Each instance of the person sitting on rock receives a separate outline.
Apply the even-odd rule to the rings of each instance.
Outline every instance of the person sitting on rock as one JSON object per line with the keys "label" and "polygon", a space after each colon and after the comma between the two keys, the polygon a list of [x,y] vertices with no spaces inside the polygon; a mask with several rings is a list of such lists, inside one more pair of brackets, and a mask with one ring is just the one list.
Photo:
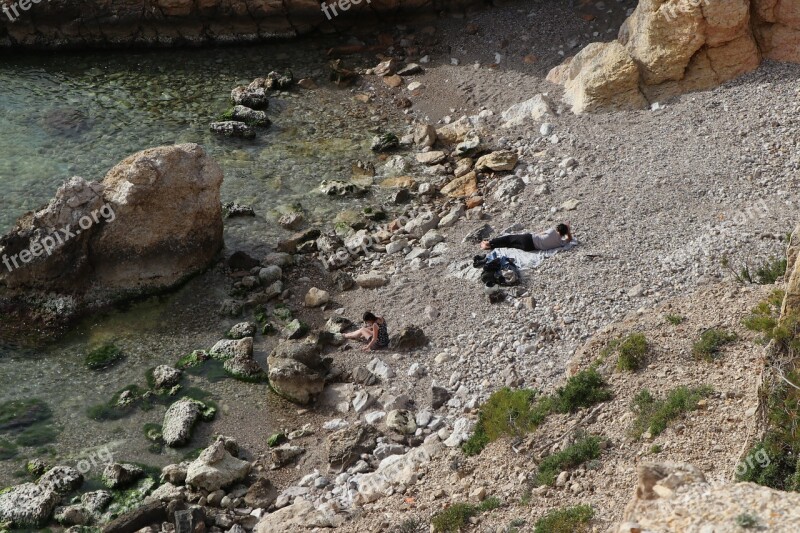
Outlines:
{"label": "person sitting on rock", "polygon": [[375,316],[372,312],[366,311],[363,316],[365,326],[358,330],[350,333],[344,334],[344,337],[348,339],[362,339],[367,343],[363,350],[366,351],[383,349],[388,347],[389,343],[389,337],[387,324],[384,318]]}
{"label": "person sitting on rock", "polygon": [[490,240],[485,240],[480,243],[481,248],[485,250],[490,250],[498,248],[513,248],[522,250],[527,252],[556,249],[566,245],[573,240],[570,227],[566,224],[561,223],[555,227],[541,233],[535,234],[526,234],[506,235]]}

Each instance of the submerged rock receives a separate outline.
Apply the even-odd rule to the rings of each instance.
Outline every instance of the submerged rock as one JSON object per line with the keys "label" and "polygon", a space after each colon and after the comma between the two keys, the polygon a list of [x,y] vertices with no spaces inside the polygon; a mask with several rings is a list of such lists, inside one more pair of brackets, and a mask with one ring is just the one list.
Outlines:
{"label": "submerged rock", "polygon": [[231,111],[224,116],[225,120],[243,122],[250,126],[267,127],[271,125],[271,122],[264,111],[257,110],[241,105],[236,105]]}
{"label": "submerged rock", "polygon": [[180,381],[182,375],[181,371],[167,365],[159,365],[152,371],[153,385],[156,389],[168,389],[177,385]]}
{"label": "submerged rock", "polygon": [[249,139],[253,139],[256,137],[256,133],[253,127],[244,122],[233,120],[226,120],[228,121],[212,122],[210,125],[210,129],[213,133],[229,137],[233,137]]}
{"label": "submerged rock", "polygon": [[212,419],[215,413],[215,409],[207,406],[203,403],[192,399],[184,398],[172,404],[167,411],[164,416],[162,435],[164,442],[167,446],[176,447],[181,446],[187,443],[191,437],[191,433],[195,423],[201,418],[206,419]]}
{"label": "submerged rock", "polygon": [[262,87],[252,87],[236,86],[231,92],[231,100],[235,105],[239,105],[258,110],[267,108],[269,104],[269,100],[267,94],[266,89]]}

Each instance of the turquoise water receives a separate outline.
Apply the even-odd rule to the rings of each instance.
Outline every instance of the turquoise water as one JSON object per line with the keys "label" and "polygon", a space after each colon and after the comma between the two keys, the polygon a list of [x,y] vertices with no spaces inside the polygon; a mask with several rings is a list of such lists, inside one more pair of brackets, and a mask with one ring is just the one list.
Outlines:
{"label": "turquoise water", "polygon": [[[262,252],[282,233],[275,222],[283,205],[301,203],[311,222],[327,222],[341,209],[362,207],[368,200],[334,199],[311,193],[322,179],[349,179],[351,163],[356,159],[374,160],[368,146],[375,127],[393,127],[366,105],[353,100],[350,90],[328,86],[325,50],[334,42],[320,39],[240,48],[108,54],[12,57],[0,65],[0,232],[6,233],[20,215],[47,202],[64,179],[76,175],[99,181],[114,164],[138,150],[169,143],[192,142],[202,143],[225,169],[222,199],[252,205],[258,217],[226,221],[226,248]],[[219,318],[217,310],[228,289],[228,280],[214,270],[196,278],[178,292],[87,320],[59,342],[41,345],[0,339],[0,402],[24,398],[40,398],[51,406],[57,436],[54,443],[42,446],[19,446],[15,457],[0,461],[0,487],[21,481],[16,475],[29,457],[74,464],[98,447],[110,446],[115,459],[161,465],[179,460],[186,450],[153,452],[141,429],[145,423],[160,423],[166,407],[159,406],[118,421],[100,422],[88,419],[86,411],[92,405],[109,400],[114,393],[131,384],[145,385],[145,370],[159,364],[172,364],[191,350],[210,347],[235,320]],[[313,77],[321,88],[277,94],[267,111],[274,125],[253,141],[220,140],[208,133],[208,124],[229,107],[228,96],[233,86],[290,67],[297,77]],[[247,412],[259,418],[259,432],[267,436],[270,426],[268,414],[286,407],[269,394],[264,386],[190,375],[185,383],[205,390],[221,408],[214,430],[227,430],[230,413],[241,408],[241,399],[247,397]],[[98,372],[87,369],[82,360],[89,349],[110,340],[126,354],[123,362],[111,370]],[[213,426],[203,425],[189,448],[203,445]],[[265,347],[259,346],[256,357],[264,363]]]}

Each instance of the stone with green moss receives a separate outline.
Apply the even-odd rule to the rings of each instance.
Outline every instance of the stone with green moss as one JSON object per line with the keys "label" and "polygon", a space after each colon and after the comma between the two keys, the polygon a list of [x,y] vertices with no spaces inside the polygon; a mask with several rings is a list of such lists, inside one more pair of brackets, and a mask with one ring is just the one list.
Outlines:
{"label": "stone with green moss", "polygon": [[210,359],[210,357],[206,351],[202,350],[196,350],[188,354],[181,357],[176,364],[177,369],[184,369],[200,365],[206,361]]}
{"label": "stone with green moss", "polygon": [[275,433],[270,436],[267,440],[268,447],[275,447],[286,441],[288,439],[284,433]]}
{"label": "stone with green moss", "polygon": [[52,416],[52,411],[46,403],[38,399],[29,399],[25,400],[14,400],[0,403],[0,430],[18,429],[27,427],[37,423],[49,420]]}
{"label": "stone with green moss", "polygon": [[140,506],[146,497],[157,487],[158,483],[151,477],[145,477],[137,482],[133,487],[125,490],[111,490],[113,499],[102,519],[103,522],[109,521]]}
{"label": "stone with green moss", "polygon": [[17,446],[12,442],[8,440],[0,438],[0,461],[8,460],[13,458],[17,455],[18,451]]}
{"label": "stone with green moss", "polygon": [[120,361],[123,356],[122,351],[116,346],[112,344],[106,344],[93,350],[86,355],[85,362],[86,366],[93,370],[101,370],[112,366]]}

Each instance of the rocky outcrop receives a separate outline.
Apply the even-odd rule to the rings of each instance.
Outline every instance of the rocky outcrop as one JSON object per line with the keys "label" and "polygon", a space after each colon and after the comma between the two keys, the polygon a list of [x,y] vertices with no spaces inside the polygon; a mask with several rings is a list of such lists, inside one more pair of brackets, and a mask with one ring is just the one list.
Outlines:
{"label": "rocky outcrop", "polygon": [[800,494],[779,491],[751,483],[740,483],[728,485],[708,483],[698,468],[687,464],[664,463],[652,465],[643,465],[638,468],[639,482],[636,494],[627,507],[623,520],[617,530],[621,533],[637,533],[641,531],[705,531],[728,532],[743,531],[746,525],[760,530],[781,531],[786,529],[787,525],[800,523]]}
{"label": "rocky outcrop", "polygon": [[303,404],[309,403],[313,397],[321,393],[324,387],[324,379],[326,372],[320,354],[321,350],[318,342],[297,342],[289,340],[281,342],[268,357],[268,376],[270,384],[277,393],[294,403]]}
{"label": "rocky outcrop", "polygon": [[162,435],[164,442],[167,446],[176,447],[181,446],[187,443],[191,437],[192,430],[196,422],[200,419],[211,420],[215,414],[215,408],[207,406],[199,401],[187,398],[184,398],[172,404],[166,412],[164,416]]}
{"label": "rocky outcrop", "polygon": [[[328,32],[360,24],[379,16],[424,11],[460,10],[477,2],[469,0],[415,0],[347,3],[346,14],[342,3],[330,2],[322,10],[319,2],[308,0],[285,2],[275,2],[264,0],[202,0],[147,0],[143,3],[130,0],[110,1],[84,0],[73,2],[51,0],[47,2],[14,2],[0,19],[0,46],[37,48],[41,49],[68,48],[142,46],[156,47],[177,46],[196,46],[216,43],[249,42],[302,35],[319,30]],[[25,10],[19,4],[28,5]]]}
{"label": "rocky outcrop", "polygon": [[249,472],[251,466],[249,462],[241,460],[233,456],[226,447],[226,438],[220,438],[203,451],[199,457],[189,465],[186,480],[188,485],[211,492],[221,489],[243,479]]}
{"label": "rocky outcrop", "polygon": [[9,263],[0,269],[0,308],[24,316],[34,315],[55,321],[66,321],[81,313],[104,307],[118,301],[170,289],[209,265],[223,245],[220,195],[223,173],[218,164],[196,143],[148,149],[129,157],[113,168],[101,182],[87,182],[79,177],[73,177],[60,187],[48,205],[22,216],[11,231],[0,238],[0,255]]}
{"label": "rocky outcrop", "polygon": [[684,92],[710,88],[757,68],[762,58],[784,61],[800,62],[800,18],[796,15],[800,7],[796,0],[775,3],[771,0],[666,0],[642,0],[621,28],[617,40],[609,43],[592,43],[549,73],[548,79],[565,87],[564,99],[576,113],[601,109],[636,109]]}
{"label": "rocky outcrop", "polygon": [[13,487],[0,494],[0,524],[7,523],[20,528],[44,526],[52,515],[62,496],[80,487],[83,483],[83,476],[73,468],[65,466],[56,466],[42,475],[37,483],[26,483]]}

